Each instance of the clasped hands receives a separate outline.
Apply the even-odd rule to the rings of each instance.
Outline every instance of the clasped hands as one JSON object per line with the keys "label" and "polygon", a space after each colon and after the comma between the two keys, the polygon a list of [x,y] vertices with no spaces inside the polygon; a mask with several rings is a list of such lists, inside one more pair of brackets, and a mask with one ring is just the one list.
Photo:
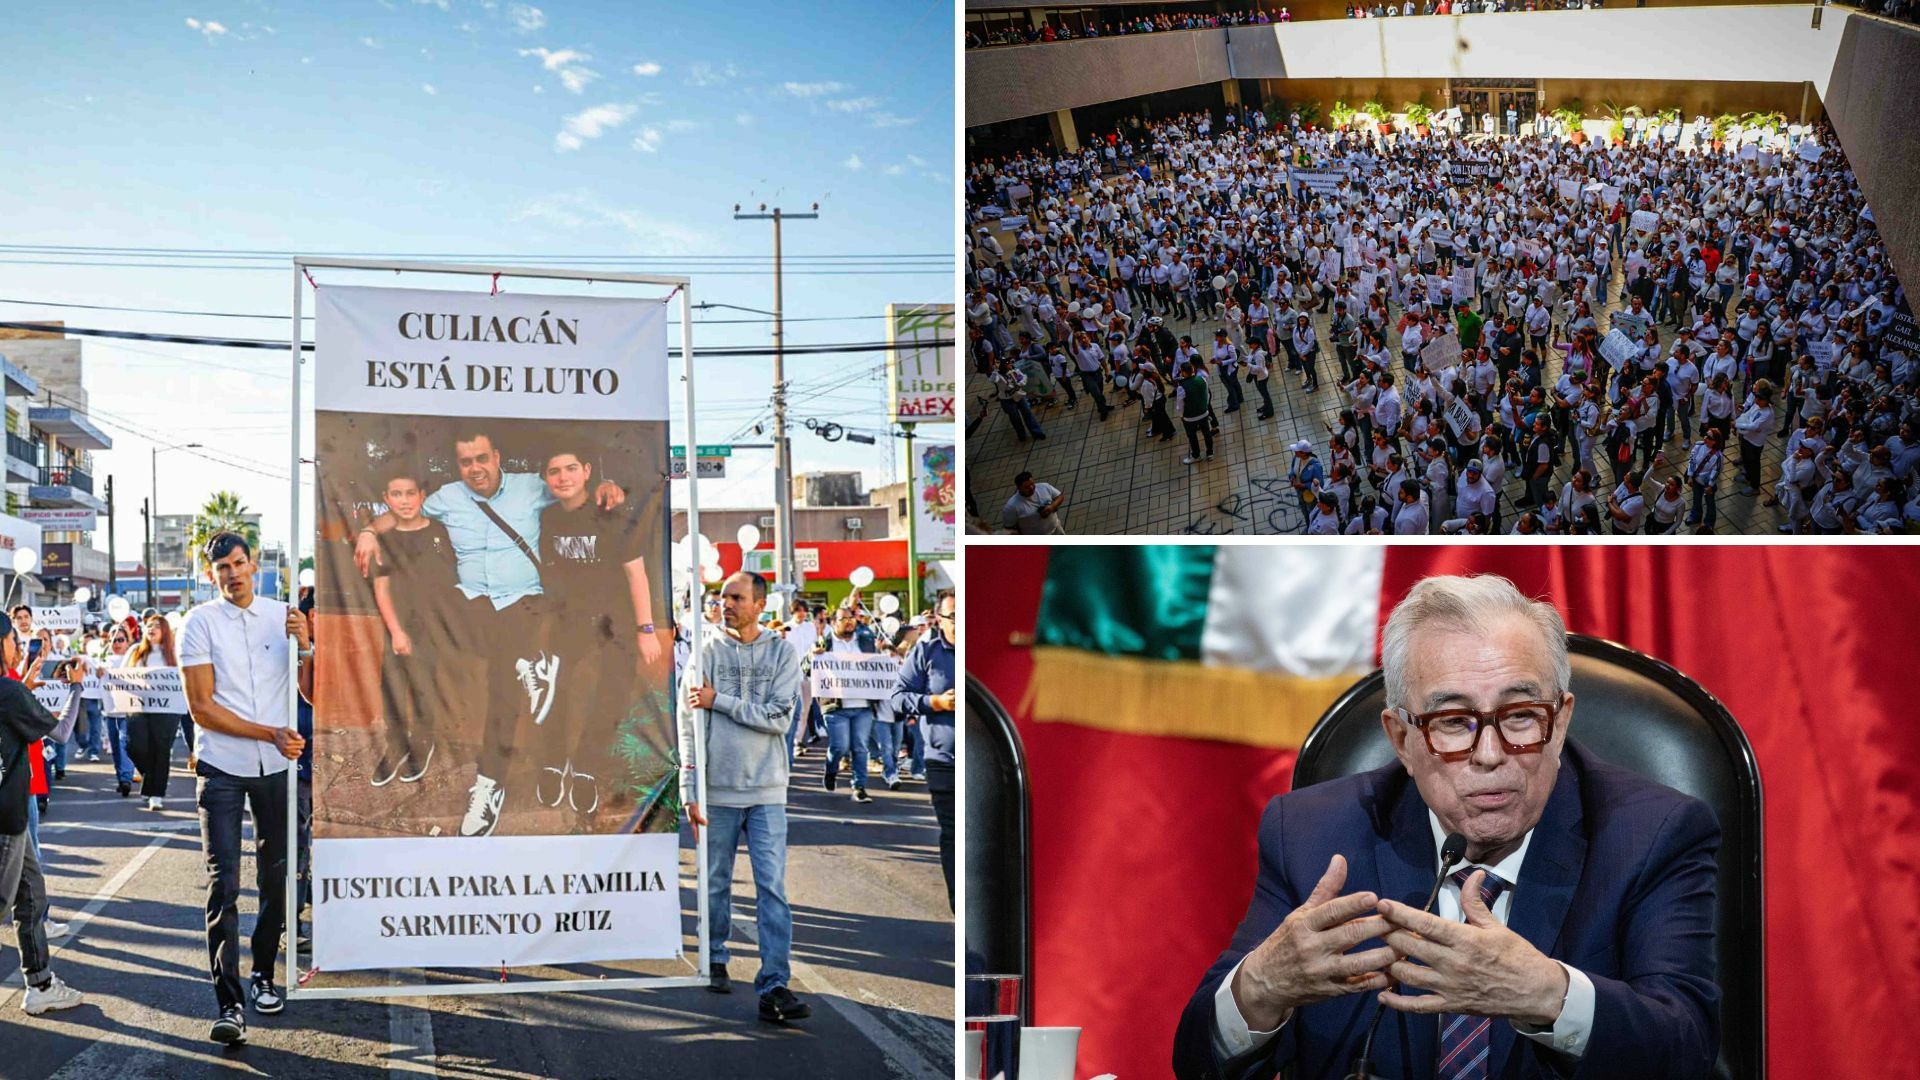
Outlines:
{"label": "clasped hands", "polygon": [[[1494,917],[1480,899],[1481,870],[1469,877],[1461,893],[1466,922],[1451,922],[1369,892],[1339,895],[1348,871],[1344,857],[1336,854],[1312,892],[1241,964],[1231,992],[1251,1030],[1270,1030],[1283,1024],[1295,1008],[1352,993],[1377,992],[1381,1004],[1402,1012],[1421,1014],[1453,1013],[1509,1018],[1538,1027],[1550,1027],[1558,1018],[1567,988],[1566,970]],[[1352,954],[1347,950],[1377,937],[1384,945]]]}

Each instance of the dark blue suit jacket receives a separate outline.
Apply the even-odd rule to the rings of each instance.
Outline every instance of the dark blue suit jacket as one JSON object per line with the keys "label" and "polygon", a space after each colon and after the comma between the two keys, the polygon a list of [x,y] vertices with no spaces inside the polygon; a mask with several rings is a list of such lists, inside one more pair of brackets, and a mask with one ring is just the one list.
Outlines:
{"label": "dark blue suit jacket", "polygon": [[[1595,758],[1569,740],[1550,799],[1534,831],[1513,897],[1509,926],[1548,956],[1587,973],[1597,992],[1592,1034],[1584,1056],[1577,1061],[1517,1034],[1506,1020],[1492,1024],[1491,1077],[1673,1078],[1709,1076],[1719,1047],[1719,994],[1714,981],[1713,925],[1718,824],[1706,804]],[[1213,1052],[1214,996],[1224,976],[1306,897],[1337,852],[1350,864],[1344,893],[1369,891],[1416,906],[1423,904],[1439,865],[1425,802],[1400,763],[1322,783],[1271,800],[1260,825],[1258,874],[1250,907],[1228,947],[1205,975],[1181,1017],[1174,1046],[1174,1072],[1187,1080],[1266,1077],[1281,1071],[1301,1080],[1341,1080],[1357,1055],[1376,1006],[1371,993],[1348,995],[1298,1009],[1272,1043],[1240,1059],[1222,1060]],[[1374,1073],[1380,1077],[1432,1080],[1438,1040],[1438,1017],[1387,1011],[1374,1045]],[[1381,945],[1377,938],[1356,947],[1356,952]]]}

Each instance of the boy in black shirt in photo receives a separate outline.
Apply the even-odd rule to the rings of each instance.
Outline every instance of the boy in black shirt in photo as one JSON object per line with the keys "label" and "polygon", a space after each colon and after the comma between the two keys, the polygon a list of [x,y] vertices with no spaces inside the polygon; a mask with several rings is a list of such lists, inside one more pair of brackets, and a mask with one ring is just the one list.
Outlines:
{"label": "boy in black shirt in photo", "polygon": [[646,549],[645,527],[632,507],[603,511],[590,499],[593,483],[591,456],[582,446],[565,446],[547,455],[541,474],[556,502],[541,511],[542,587],[554,610],[553,643],[556,652],[569,658],[568,691],[558,696],[545,741],[551,762],[538,773],[535,798],[546,807],[568,806],[583,818],[598,809],[603,795],[613,795],[614,746],[620,725],[634,705],[639,674],[659,661],[665,648],[654,624],[652,589],[643,557]]}
{"label": "boy in black shirt in photo", "polygon": [[445,526],[421,513],[425,498],[423,468],[405,460],[394,462],[385,472],[384,499],[397,524],[382,537],[384,561],[376,562],[374,584],[375,601],[390,638],[381,667],[387,742],[371,778],[374,787],[384,786],[397,776],[404,784],[418,781],[425,773],[435,752],[437,714],[449,706],[435,692],[438,657],[452,653],[451,636],[458,594],[455,554]]}

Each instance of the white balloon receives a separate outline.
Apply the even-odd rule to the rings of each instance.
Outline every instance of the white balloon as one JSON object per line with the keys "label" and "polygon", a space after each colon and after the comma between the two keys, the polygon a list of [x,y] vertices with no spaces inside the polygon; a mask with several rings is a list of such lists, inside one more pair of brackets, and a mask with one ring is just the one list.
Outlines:
{"label": "white balloon", "polygon": [[885,615],[892,615],[899,610],[900,604],[898,597],[892,594],[885,594],[878,598],[878,608]]}
{"label": "white balloon", "polygon": [[860,566],[853,570],[849,576],[849,582],[856,588],[865,588],[873,582],[875,575],[871,568],[866,566]]}
{"label": "white balloon", "polygon": [[1078,301],[1073,301],[1068,304],[1068,310],[1069,314],[1078,314],[1082,308]]}
{"label": "white balloon", "polygon": [[92,598],[92,590],[86,586],[81,586],[74,591],[73,602],[80,605],[87,605]]}
{"label": "white balloon", "polygon": [[702,563],[718,563],[717,549],[706,534],[702,533],[697,538],[699,558]]}
{"label": "white balloon", "polygon": [[113,621],[118,622],[124,621],[130,613],[131,606],[124,596],[114,595],[107,600],[106,609],[108,615]]}
{"label": "white balloon", "polygon": [[740,526],[737,536],[738,542],[744,552],[756,549],[762,537],[759,528],[754,523],[747,523]]}
{"label": "white balloon", "polygon": [[890,639],[898,633],[901,625],[897,616],[889,614],[883,617],[880,622],[881,628]]}
{"label": "white balloon", "polygon": [[15,550],[12,559],[12,567],[16,574],[30,574],[38,562],[38,551],[29,547],[23,547]]}
{"label": "white balloon", "polygon": [[702,567],[703,580],[710,584],[721,582],[724,573],[718,563],[707,563]]}
{"label": "white balloon", "polygon": [[1215,276],[1212,281],[1213,288],[1216,290],[1224,290],[1228,285],[1227,279],[1223,276]]}
{"label": "white balloon", "polygon": [[300,570],[297,576],[297,582],[299,587],[304,588],[309,588],[314,586],[315,580],[315,573],[314,568],[308,567]]}

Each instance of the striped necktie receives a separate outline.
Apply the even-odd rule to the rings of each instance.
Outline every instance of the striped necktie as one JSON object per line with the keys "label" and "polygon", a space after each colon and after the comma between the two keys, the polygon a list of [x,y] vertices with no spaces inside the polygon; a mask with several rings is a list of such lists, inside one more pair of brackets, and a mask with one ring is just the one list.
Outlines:
{"label": "striped necktie", "polygon": [[[1490,1070],[1490,1018],[1461,1014],[1440,1014],[1440,1039],[1436,1071],[1437,1080],[1486,1080]],[[1481,898],[1489,911],[1509,883],[1486,870],[1480,889]],[[1460,889],[1464,889],[1468,878],[1477,868],[1469,866],[1452,874],[1449,879]]]}

